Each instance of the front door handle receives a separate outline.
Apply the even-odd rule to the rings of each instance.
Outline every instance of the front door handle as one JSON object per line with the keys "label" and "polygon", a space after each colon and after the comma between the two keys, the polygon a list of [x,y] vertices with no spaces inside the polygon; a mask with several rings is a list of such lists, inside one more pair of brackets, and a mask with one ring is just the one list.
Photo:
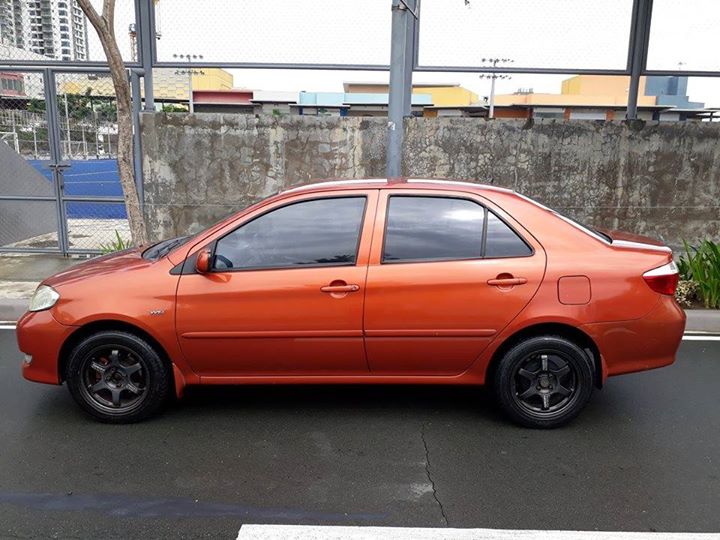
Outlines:
{"label": "front door handle", "polygon": [[490,279],[487,282],[488,285],[500,287],[510,287],[527,283],[527,279],[522,277],[508,277],[504,278],[500,278]]}
{"label": "front door handle", "polygon": [[336,283],[334,282],[331,284],[320,288],[321,292],[328,293],[344,293],[355,292],[360,289],[359,285],[353,284],[347,284],[343,282],[342,284]]}

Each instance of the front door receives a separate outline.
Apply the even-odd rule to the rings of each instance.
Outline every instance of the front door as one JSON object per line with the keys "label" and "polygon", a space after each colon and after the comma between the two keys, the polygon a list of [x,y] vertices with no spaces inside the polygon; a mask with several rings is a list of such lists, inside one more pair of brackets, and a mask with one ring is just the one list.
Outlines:
{"label": "front door", "polygon": [[264,208],[213,243],[212,272],[181,276],[177,294],[176,328],[182,349],[193,369],[205,378],[230,376],[368,374],[363,344],[362,321],[370,235],[377,199],[377,191],[306,196],[290,201],[283,201],[268,209]]}
{"label": "front door", "polygon": [[381,197],[368,273],[365,314],[366,347],[371,373],[387,375],[456,375],[466,370],[495,336],[513,320],[534,295],[544,275],[545,254],[541,246],[528,236],[525,240],[510,224],[509,215],[503,218],[483,205],[483,200],[471,194],[464,196],[424,191],[387,190]]}

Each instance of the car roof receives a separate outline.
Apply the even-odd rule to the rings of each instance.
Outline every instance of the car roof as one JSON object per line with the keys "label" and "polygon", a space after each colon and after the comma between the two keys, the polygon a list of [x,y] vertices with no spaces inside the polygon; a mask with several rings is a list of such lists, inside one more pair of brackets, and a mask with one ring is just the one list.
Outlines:
{"label": "car roof", "polygon": [[396,178],[376,178],[345,180],[330,180],[298,186],[281,192],[280,195],[330,190],[382,189],[397,188],[417,188],[436,189],[444,187],[464,191],[470,190],[477,191],[491,191],[509,193],[514,193],[513,190],[489,184],[441,179],[403,177]]}

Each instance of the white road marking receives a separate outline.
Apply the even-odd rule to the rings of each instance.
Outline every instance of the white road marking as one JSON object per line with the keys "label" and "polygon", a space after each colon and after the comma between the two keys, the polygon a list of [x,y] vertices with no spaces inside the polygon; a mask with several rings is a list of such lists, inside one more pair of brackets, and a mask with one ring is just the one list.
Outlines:
{"label": "white road marking", "polygon": [[405,540],[422,540],[426,539],[441,540],[567,540],[573,539],[588,540],[687,540],[691,539],[720,540],[720,533],[678,533],[630,532],[574,531],[511,530],[491,529],[376,527],[344,526],[280,525],[257,525],[249,524],[242,526],[238,533],[237,540]]}
{"label": "white road marking", "polygon": [[0,322],[0,330],[15,330],[16,328],[16,324],[12,323],[6,323],[2,322],[1,324]]}
{"label": "white road marking", "polygon": [[720,335],[684,335],[682,339],[684,341],[720,341]]}

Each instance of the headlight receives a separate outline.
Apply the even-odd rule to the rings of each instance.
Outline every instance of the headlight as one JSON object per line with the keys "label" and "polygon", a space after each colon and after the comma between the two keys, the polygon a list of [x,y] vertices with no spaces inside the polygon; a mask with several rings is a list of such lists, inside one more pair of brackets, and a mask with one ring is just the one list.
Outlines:
{"label": "headlight", "polygon": [[56,303],[60,296],[58,292],[49,286],[43,285],[39,285],[30,301],[29,311],[39,311],[49,309]]}

